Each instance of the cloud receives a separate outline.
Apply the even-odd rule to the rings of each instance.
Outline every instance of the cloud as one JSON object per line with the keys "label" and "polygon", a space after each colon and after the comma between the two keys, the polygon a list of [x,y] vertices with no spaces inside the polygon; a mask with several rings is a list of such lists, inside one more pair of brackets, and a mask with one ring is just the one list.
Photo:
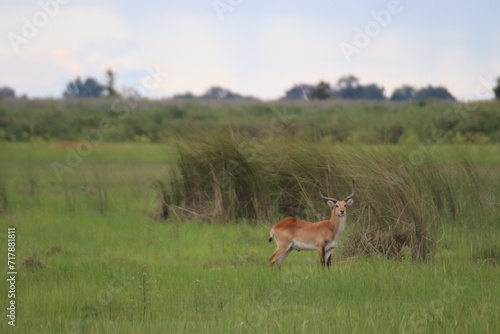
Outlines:
{"label": "cloud", "polygon": [[254,41],[241,53],[248,53],[238,55],[241,60],[240,66],[253,69],[238,79],[238,85],[247,91],[264,98],[277,98],[284,95],[285,90],[289,88],[295,83],[309,82],[316,83],[320,80],[329,80],[338,75],[339,69],[335,62],[334,55],[336,51],[336,45],[333,40],[335,28],[331,26],[327,28],[323,25],[308,21],[296,16],[274,16],[262,20],[256,28],[252,31],[249,40]]}
{"label": "cloud", "polygon": [[[34,91],[43,96],[59,96],[64,88],[61,84],[62,79],[68,81],[78,75],[87,76],[102,76],[105,68],[111,65],[110,56],[118,56],[123,53],[126,46],[133,42],[126,40],[127,29],[120,17],[112,12],[99,8],[61,8],[57,14],[44,26],[39,28],[38,33],[25,44],[19,46],[20,51],[17,55],[9,45],[1,44],[0,49],[5,60],[0,65],[0,71],[4,73],[5,83],[27,91]],[[21,34],[22,25],[15,32]],[[32,9],[23,13],[34,13]],[[32,16],[26,14],[27,19]],[[18,16],[19,11],[15,11]]]}
{"label": "cloud", "polygon": [[234,78],[230,64],[233,54],[231,45],[225,42],[223,36],[215,34],[210,27],[213,23],[213,18],[205,14],[188,15],[180,12],[170,12],[168,13],[159,13],[142,21],[138,22],[139,27],[130,32],[130,37],[136,44],[133,49],[120,57],[119,61],[122,67],[129,69],[128,79],[137,81],[128,83],[132,85],[137,85],[138,74],[150,67],[158,66],[169,73],[169,78],[160,84],[155,92],[150,92],[155,96],[164,96],[175,92],[192,91],[196,93],[200,93],[213,84],[225,84],[230,86],[234,84]]}

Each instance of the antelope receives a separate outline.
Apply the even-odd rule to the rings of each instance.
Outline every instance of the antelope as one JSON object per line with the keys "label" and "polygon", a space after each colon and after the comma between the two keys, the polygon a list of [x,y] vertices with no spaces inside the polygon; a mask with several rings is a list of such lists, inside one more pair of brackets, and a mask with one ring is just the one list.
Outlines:
{"label": "antelope", "polygon": [[269,260],[271,266],[276,262],[279,266],[293,250],[299,251],[303,250],[306,251],[317,250],[318,255],[322,266],[331,266],[331,254],[344,230],[346,225],[346,208],[354,203],[353,197],[355,193],[355,184],[352,180],[352,193],[344,199],[340,201],[330,197],[324,196],[319,189],[320,196],[332,210],[330,219],[314,223],[303,221],[290,217],[285,218],[271,228],[269,242],[274,238],[277,245],[277,249]]}

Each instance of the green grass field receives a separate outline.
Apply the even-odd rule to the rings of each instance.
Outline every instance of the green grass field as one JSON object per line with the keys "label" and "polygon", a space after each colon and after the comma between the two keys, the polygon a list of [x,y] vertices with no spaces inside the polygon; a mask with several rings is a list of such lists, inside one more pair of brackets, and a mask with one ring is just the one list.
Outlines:
{"label": "green grass field", "polygon": [[[64,161],[68,151],[62,143],[1,143],[0,150],[0,225],[2,268],[5,278],[7,271],[7,227],[16,227],[16,327],[7,325],[7,293],[9,289],[6,279],[1,279],[0,290],[3,311],[0,332],[5,333],[500,333],[500,293],[498,261],[499,257],[500,227],[498,215],[485,222],[479,221],[481,206],[472,199],[462,208],[456,221],[442,221],[436,230],[436,252],[432,259],[425,262],[411,259],[389,260],[382,256],[340,256],[349,236],[356,228],[356,210],[348,218],[348,228],[340,241],[331,269],[321,269],[315,252],[293,252],[284,263],[281,270],[268,268],[267,260],[276,247],[267,242],[269,228],[278,221],[242,221],[222,224],[172,219],[163,222],[153,218],[159,200],[154,188],[155,179],[168,172],[178,155],[172,147],[155,144],[117,144],[103,143],[96,147],[60,182],[51,166],[54,161]],[[468,157],[488,179],[495,192],[493,207],[497,210],[500,175],[499,146],[464,146],[457,151],[450,146],[436,146],[431,157],[444,166],[454,165],[458,157]]]}

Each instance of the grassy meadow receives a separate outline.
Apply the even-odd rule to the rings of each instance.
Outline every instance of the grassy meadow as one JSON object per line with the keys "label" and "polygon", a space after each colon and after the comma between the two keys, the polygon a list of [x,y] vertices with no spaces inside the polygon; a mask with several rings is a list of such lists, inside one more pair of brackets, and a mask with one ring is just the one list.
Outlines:
{"label": "grassy meadow", "polygon": [[[276,246],[267,242],[269,229],[280,217],[218,223],[212,220],[205,222],[194,214],[160,221],[156,216],[160,199],[155,184],[159,177],[167,177],[180,157],[175,147],[161,144],[121,144],[101,143],[59,182],[51,165],[55,161],[64,161],[68,151],[62,143],[2,143],[0,149],[2,257],[6,258],[6,227],[17,227],[17,319],[15,329],[6,324],[5,315],[0,328],[3,333],[310,333],[499,333],[500,289],[498,283],[498,196],[488,219],[478,211],[483,207],[473,197],[465,205],[461,202],[455,221],[445,216],[436,220],[436,247],[433,257],[427,261],[413,259],[410,254],[394,261],[380,254],[348,256],[346,252],[349,237],[363,225],[359,218],[364,214],[355,209],[363,204],[358,197],[349,215],[348,228],[335,252],[334,265],[329,269],[320,268],[315,252],[293,252],[280,270],[268,268],[267,260]],[[488,180],[485,190],[499,194],[499,146],[470,146],[459,149],[440,145],[430,157],[446,169],[466,157],[478,167],[480,177]],[[368,148],[345,145],[341,150],[354,153]],[[8,287],[3,279],[0,287],[3,301]],[[371,148],[384,151],[386,147]]]}
{"label": "grassy meadow", "polygon": [[[500,292],[498,263],[500,258],[500,156],[497,102],[457,105],[424,102],[407,104],[364,103],[259,104],[215,101],[203,105],[187,102],[120,101],[118,110],[109,109],[110,100],[24,100],[0,101],[0,240],[3,272],[7,274],[7,227],[16,227],[16,327],[7,324],[8,281],[0,280],[3,311],[0,333],[473,333],[500,333]],[[287,215],[311,221],[320,221],[329,213],[317,194],[318,186],[327,196],[342,197],[349,193],[351,179],[357,186],[354,205],[349,208],[347,228],[333,254],[333,267],[322,269],[315,252],[293,252],[279,269],[269,267],[267,261],[277,246],[268,242],[270,227]]]}

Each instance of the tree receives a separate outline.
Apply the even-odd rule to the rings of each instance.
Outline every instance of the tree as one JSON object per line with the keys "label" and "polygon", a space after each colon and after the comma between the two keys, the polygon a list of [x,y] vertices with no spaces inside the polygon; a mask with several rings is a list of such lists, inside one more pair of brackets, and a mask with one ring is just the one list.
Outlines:
{"label": "tree", "polygon": [[369,84],[371,85],[361,86],[362,94],[362,99],[373,100],[385,100],[384,89],[385,88],[379,87],[375,84]]}
{"label": "tree", "polygon": [[304,84],[300,84],[298,85],[294,85],[292,88],[285,92],[285,96],[284,99],[300,100],[304,99],[305,100],[312,98],[311,94],[315,88],[313,85]]}
{"label": "tree", "polygon": [[312,99],[326,99],[330,97],[331,90],[329,82],[321,81],[317,84],[317,86],[313,88],[310,95]]}
{"label": "tree", "polygon": [[455,99],[448,90],[444,87],[438,87],[428,86],[428,87],[420,89],[416,94],[415,98],[418,100],[433,99],[455,101]]}
{"label": "tree", "polygon": [[383,87],[380,87],[375,84],[361,85],[358,78],[352,75],[348,75],[340,78],[337,83],[336,88],[340,97],[344,99],[356,99],[379,100],[385,100],[384,89]]}
{"label": "tree", "polygon": [[79,76],[75,81],[69,82],[63,94],[64,97],[101,97],[105,89],[105,87],[99,83],[96,79],[92,78],[87,78],[83,83]]}
{"label": "tree", "polygon": [[411,86],[407,85],[403,85],[402,87],[395,89],[395,90],[390,98],[391,101],[403,101],[414,100],[416,96],[417,92],[417,90]]}
{"label": "tree", "polygon": [[348,75],[340,78],[337,83],[337,86],[339,90],[347,90],[357,88],[359,85],[359,79],[356,77],[352,75]]}
{"label": "tree", "polygon": [[173,96],[173,99],[176,100],[188,100],[195,99],[196,97],[195,95],[190,92],[187,92],[183,94],[177,94]]}
{"label": "tree", "polygon": [[359,83],[359,79],[353,75],[349,75],[340,78],[337,83],[337,89],[341,98],[348,99],[360,99],[363,95],[363,91]]}
{"label": "tree", "polygon": [[493,88],[493,91],[495,95],[496,99],[500,99],[500,76],[497,80],[497,86]]}
{"label": "tree", "polygon": [[15,90],[7,86],[3,86],[5,87],[0,87],[0,98],[15,98],[16,96]]}
{"label": "tree", "polygon": [[200,98],[209,99],[238,99],[243,98],[241,95],[234,93],[227,89],[217,86],[213,86],[208,89]]}
{"label": "tree", "polygon": [[106,71],[106,74],[108,78],[108,83],[106,87],[104,88],[107,90],[108,94],[108,96],[113,97],[119,95],[116,90],[115,87],[115,75],[112,69],[111,68]]}
{"label": "tree", "polygon": [[233,92],[227,89],[217,86],[213,86],[207,89],[203,95],[195,95],[190,92],[187,92],[183,94],[177,94],[173,96],[173,99],[179,100],[198,99],[220,99],[224,100],[231,99],[256,100],[256,98],[249,96],[243,96],[239,94]]}

